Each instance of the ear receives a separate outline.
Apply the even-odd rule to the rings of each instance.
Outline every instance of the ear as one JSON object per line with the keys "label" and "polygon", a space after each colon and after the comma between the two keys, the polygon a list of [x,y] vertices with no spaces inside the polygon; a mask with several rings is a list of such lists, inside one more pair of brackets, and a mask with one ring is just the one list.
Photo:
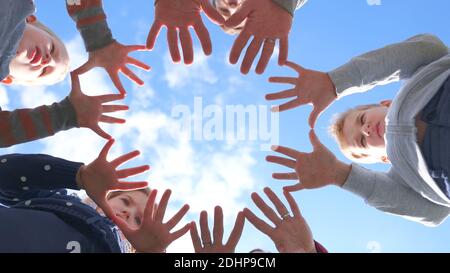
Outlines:
{"label": "ear", "polygon": [[5,79],[1,80],[1,84],[2,83],[6,85],[12,85],[14,81],[12,77],[13,76],[7,76]]}
{"label": "ear", "polygon": [[385,163],[390,163],[390,161],[388,157],[386,156],[382,156],[381,159],[382,162]]}
{"label": "ear", "polygon": [[380,102],[380,105],[382,105],[386,107],[390,107],[391,103],[392,105],[392,100],[384,100]]}

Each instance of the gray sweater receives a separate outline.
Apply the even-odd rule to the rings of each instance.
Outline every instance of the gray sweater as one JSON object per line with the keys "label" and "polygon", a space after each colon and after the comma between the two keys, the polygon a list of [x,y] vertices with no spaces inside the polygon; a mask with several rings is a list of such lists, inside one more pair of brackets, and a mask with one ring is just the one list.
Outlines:
{"label": "gray sweater", "polygon": [[450,55],[447,47],[436,37],[432,35],[418,35],[403,42],[391,45],[354,58],[348,63],[328,73],[336,87],[338,97],[369,90],[376,86],[400,80],[407,80],[395,98],[386,116],[386,142],[387,154],[393,166],[387,173],[368,170],[356,164],[352,164],[352,170],[343,188],[361,196],[370,205],[382,211],[401,216],[428,226],[435,226],[441,223],[450,213],[450,200],[439,188],[429,173],[417,143],[416,134],[415,117],[433,97],[450,74]]}

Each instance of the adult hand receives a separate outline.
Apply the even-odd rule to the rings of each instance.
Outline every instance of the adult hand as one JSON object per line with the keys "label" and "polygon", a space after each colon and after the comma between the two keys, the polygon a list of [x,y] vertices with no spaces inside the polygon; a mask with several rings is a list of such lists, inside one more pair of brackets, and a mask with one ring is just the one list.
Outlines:
{"label": "adult hand", "polygon": [[345,182],[352,167],[339,161],[332,152],[327,149],[319,140],[312,129],[309,134],[310,140],[313,146],[313,152],[309,153],[305,153],[281,146],[272,147],[274,151],[290,157],[290,158],[275,156],[270,156],[266,157],[266,161],[282,165],[295,170],[295,172],[283,173],[274,173],[272,178],[283,180],[299,180],[299,184],[284,187],[284,190],[291,192],[306,189],[313,189],[335,184],[335,185],[342,186]]}
{"label": "adult hand", "polygon": [[210,20],[217,24],[223,24],[225,19],[214,9],[208,0],[155,0],[155,19],[148,36],[147,41],[147,49],[153,49],[157,38],[163,25],[167,27],[167,40],[170,52],[173,62],[178,63],[181,59],[178,44],[177,34],[179,37],[183,52],[184,64],[192,64],[194,59],[192,40],[189,31],[189,27],[193,27],[199,39],[205,54],[209,56],[212,52],[212,46],[210,37],[207,29],[203,23],[200,13],[203,10]]}
{"label": "adult hand", "polygon": [[225,22],[225,26],[231,28],[238,26],[246,19],[245,25],[234,43],[231,51],[229,60],[232,65],[237,63],[244,47],[252,36],[254,37],[247,50],[241,66],[241,71],[244,75],[248,73],[258,52],[263,45],[263,48],[260,59],[256,68],[256,74],[262,74],[265,70],[274,50],[276,40],[280,40],[280,48],[278,61],[279,65],[283,65],[287,61],[288,55],[288,37],[292,23],[292,17],[288,12],[281,8],[271,0],[245,0],[239,10],[235,13]]}
{"label": "adult hand", "polygon": [[276,227],[273,227],[258,217],[250,210],[248,208],[244,209],[244,213],[247,219],[259,230],[271,238],[280,253],[307,253],[316,252],[315,245],[311,231],[306,221],[302,216],[298,207],[292,195],[286,191],[283,192],[290,206],[293,215],[291,216],[290,212],[276,195],[270,188],[265,188],[264,191],[274,205],[278,213],[278,214],[256,193],[251,194],[252,199],[256,205],[263,213]]}
{"label": "adult hand", "polygon": [[273,77],[269,78],[269,82],[276,83],[291,84],[296,86],[294,88],[266,95],[266,100],[292,99],[291,100],[273,108],[272,110],[278,112],[289,110],[305,104],[313,104],[313,109],[309,117],[309,124],[311,128],[314,128],[318,116],[330,105],[336,100],[336,96],[335,87],[328,74],[322,72],[306,69],[292,62],[287,61],[285,65],[298,72],[299,76],[297,77]]}
{"label": "adult hand", "polygon": [[211,234],[208,225],[208,216],[206,211],[201,211],[200,217],[201,239],[198,233],[196,223],[192,221],[190,232],[194,248],[196,253],[234,253],[237,245],[241,237],[245,222],[245,218],[243,213],[239,212],[236,218],[235,225],[226,244],[222,244],[224,231],[223,224],[223,212],[221,206],[216,206],[214,213],[214,217],[213,240],[211,240]]}
{"label": "adult hand", "polygon": [[144,213],[144,217],[141,224],[138,229],[134,230],[130,228],[126,222],[119,217],[113,219],[128,240],[138,252],[149,253],[159,253],[164,252],[169,245],[189,231],[190,224],[187,224],[182,228],[174,232],[170,232],[182,219],[189,209],[187,204],[182,207],[170,220],[163,224],[163,220],[171,193],[170,189],[165,191],[158,206],[154,203],[157,195],[157,190],[152,190],[148,199]]}
{"label": "adult hand", "polygon": [[107,46],[89,53],[89,58],[87,62],[73,72],[79,75],[81,75],[96,67],[101,67],[105,69],[117,89],[119,90],[120,94],[126,94],[126,91],[123,86],[119,77],[119,71],[123,73],[127,77],[138,85],[142,86],[144,83],[136,74],[129,69],[126,65],[129,64],[147,71],[151,70],[151,67],[140,61],[127,55],[134,51],[142,51],[147,50],[145,46],[141,45],[131,45],[125,46],[116,41]]}
{"label": "adult hand", "polygon": [[115,123],[120,124],[126,123],[124,119],[116,118],[104,114],[107,113],[129,110],[129,107],[125,105],[103,105],[113,101],[121,100],[125,97],[119,94],[115,94],[95,96],[86,96],[81,90],[79,79],[77,75],[73,72],[71,74],[72,88],[69,99],[75,110],[78,124],[80,127],[89,128],[100,136],[106,139],[111,139],[111,136],[101,129],[98,123],[101,122],[113,124]]}
{"label": "adult hand", "polygon": [[111,147],[114,143],[114,140],[109,140],[100,153],[97,159],[96,159],[91,163],[80,168],[77,174],[77,183],[80,189],[84,189],[89,197],[102,209],[106,216],[112,219],[116,216],[108,204],[107,199],[107,195],[109,191],[126,190],[134,190],[147,187],[148,183],[146,182],[127,182],[120,180],[131,176],[146,172],[150,167],[147,165],[131,168],[121,170],[117,170],[118,167],[140,154],[138,150],[119,157],[111,161],[112,162],[107,161],[107,156]]}

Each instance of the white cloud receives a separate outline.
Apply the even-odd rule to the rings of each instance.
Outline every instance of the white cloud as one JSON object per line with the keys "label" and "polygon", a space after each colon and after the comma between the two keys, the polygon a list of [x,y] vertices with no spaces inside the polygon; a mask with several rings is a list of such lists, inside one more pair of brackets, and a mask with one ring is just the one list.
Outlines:
{"label": "white cloud", "polygon": [[4,87],[0,85],[0,106],[2,109],[3,110],[8,110],[9,98],[7,92],[7,91]]}
{"label": "white cloud", "polygon": [[183,63],[173,64],[169,53],[165,54],[164,59],[164,69],[165,71],[164,78],[170,88],[175,89],[185,87],[186,85],[195,83],[200,84],[208,84],[210,85],[216,83],[218,79],[213,70],[208,63],[208,59],[199,48],[195,48],[194,53],[194,63],[188,66]]}
{"label": "white cloud", "polygon": [[380,243],[377,241],[369,241],[366,246],[367,250],[371,253],[380,253],[382,252],[382,248]]}

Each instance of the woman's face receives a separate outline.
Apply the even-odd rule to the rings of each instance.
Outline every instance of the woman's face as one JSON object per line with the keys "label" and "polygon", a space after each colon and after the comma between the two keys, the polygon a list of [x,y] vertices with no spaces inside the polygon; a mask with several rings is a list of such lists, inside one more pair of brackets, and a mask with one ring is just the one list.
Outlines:
{"label": "woman's face", "polygon": [[113,211],[114,211],[117,217],[119,217],[127,223],[131,228],[136,229],[141,225],[144,213],[148,198],[146,194],[141,191],[132,191],[128,192],[124,192],[117,196],[113,197],[108,200],[108,203]]}
{"label": "woman's face", "polygon": [[68,71],[69,61],[68,53],[64,45],[47,32],[36,26],[31,23],[27,23],[25,29],[23,37],[20,43],[15,57],[10,64],[10,75],[15,83],[29,85],[34,85],[41,84],[46,85],[55,83],[63,79],[64,74]]}

